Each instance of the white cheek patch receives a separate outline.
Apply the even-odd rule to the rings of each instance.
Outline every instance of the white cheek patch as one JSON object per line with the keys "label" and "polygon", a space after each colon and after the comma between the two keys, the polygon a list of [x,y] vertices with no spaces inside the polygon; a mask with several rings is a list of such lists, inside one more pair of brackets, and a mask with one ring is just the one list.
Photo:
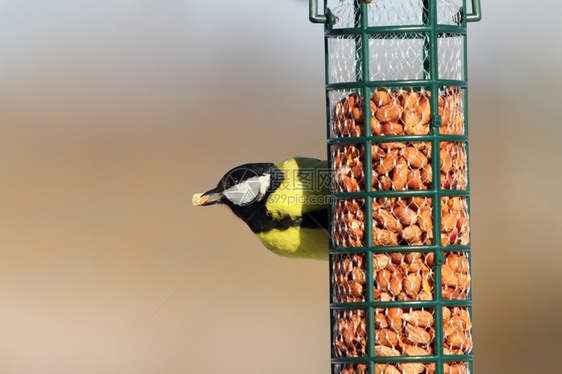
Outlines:
{"label": "white cheek patch", "polygon": [[270,186],[270,181],[271,177],[270,174],[266,174],[259,177],[260,183],[260,199],[266,194],[267,190]]}
{"label": "white cheek patch", "polygon": [[256,201],[260,201],[262,199],[270,185],[270,174],[252,177],[233,186],[223,192],[224,196],[228,198],[232,202],[237,205],[242,206],[248,205]]}

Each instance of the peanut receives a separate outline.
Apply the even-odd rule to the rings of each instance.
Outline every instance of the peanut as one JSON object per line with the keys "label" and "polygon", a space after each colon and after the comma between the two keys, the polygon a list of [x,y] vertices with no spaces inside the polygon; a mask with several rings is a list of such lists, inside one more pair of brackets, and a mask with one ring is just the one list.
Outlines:
{"label": "peanut", "polygon": [[433,337],[425,328],[417,326],[413,326],[408,323],[405,327],[407,341],[415,345],[418,344],[428,344],[432,341]]}
{"label": "peanut", "polygon": [[395,331],[388,329],[379,329],[375,331],[375,344],[378,344],[383,345],[389,347],[394,347],[398,345],[398,335]]}
{"label": "peanut", "polygon": [[407,162],[403,157],[399,157],[396,162],[394,172],[392,178],[392,182],[395,190],[399,191],[404,189],[407,181],[408,170],[408,166]]}
{"label": "peanut", "polygon": [[417,222],[420,228],[423,232],[429,232],[431,231],[433,227],[433,223],[431,211],[431,208],[427,206],[423,206],[418,212],[417,218]]}
{"label": "peanut", "polygon": [[404,354],[410,356],[420,356],[429,355],[433,352],[432,351],[431,347],[424,348],[423,346],[413,345],[406,344],[405,346],[404,344],[403,350]]}
{"label": "peanut", "polygon": [[373,256],[373,265],[376,272],[378,272],[378,271],[386,268],[390,262],[390,258],[388,255],[384,254],[376,254],[374,255]]}
{"label": "peanut", "polygon": [[375,345],[375,354],[378,356],[388,357],[391,356],[399,356],[400,354],[401,353],[397,350],[393,348],[382,345]]}
{"label": "peanut", "polygon": [[419,95],[420,94],[413,90],[409,91],[405,91],[403,92],[399,95],[400,103],[405,109],[414,110],[418,105]]}
{"label": "peanut", "polygon": [[431,118],[431,114],[430,101],[428,97],[426,96],[421,96],[418,102],[418,107],[417,105],[416,112],[419,114],[420,118],[420,123],[424,125],[425,125],[430,122]]}
{"label": "peanut", "polygon": [[383,228],[390,230],[391,232],[398,233],[402,230],[402,226],[398,217],[395,217],[392,213],[387,210],[373,207],[373,218],[377,225]]}
{"label": "peanut", "polygon": [[403,206],[399,205],[399,206],[394,207],[393,212],[396,217],[402,225],[407,226],[414,224],[417,222],[418,216],[416,212],[406,206]]}
{"label": "peanut", "polygon": [[372,95],[372,100],[376,106],[380,107],[389,104],[391,100],[391,96],[387,89],[381,88],[383,89],[377,89]]}
{"label": "peanut", "polygon": [[402,320],[402,316],[403,312],[402,309],[398,308],[388,308],[386,311],[386,317],[388,325],[392,330],[399,332],[401,331],[403,327]]}
{"label": "peanut", "polygon": [[387,291],[389,290],[391,274],[389,270],[385,269],[382,270],[378,272],[377,273],[375,279],[375,283],[378,289],[382,291]]}
{"label": "peanut", "polygon": [[376,364],[375,367],[375,373],[378,374],[401,374],[403,373],[394,366],[389,364]]}
{"label": "peanut", "polygon": [[427,157],[420,151],[412,146],[408,146],[403,151],[403,155],[408,162],[408,165],[416,169],[423,168],[427,163]]}
{"label": "peanut", "polygon": [[402,374],[422,374],[425,370],[425,365],[422,363],[417,363],[413,362],[415,363],[402,363],[398,364],[399,369]]}
{"label": "peanut", "polygon": [[405,227],[402,232],[402,239],[405,240],[408,244],[413,245],[421,245],[422,241],[421,243],[422,232],[419,226],[418,226],[414,224],[413,225]]}
{"label": "peanut", "polygon": [[386,156],[384,157],[379,165],[376,170],[378,174],[388,174],[395,167],[396,161],[398,157],[398,152],[397,150],[393,150],[389,152],[388,152]]}
{"label": "peanut", "polygon": [[434,323],[434,318],[432,313],[428,311],[424,310],[417,310],[409,313],[405,313],[401,316],[407,323],[413,326],[418,326],[426,328],[428,327],[432,327]]}
{"label": "peanut", "polygon": [[381,130],[382,134],[387,135],[399,135],[403,134],[404,126],[398,122],[393,121],[395,122],[387,122],[381,125]]}
{"label": "peanut", "polygon": [[375,113],[375,118],[381,122],[397,122],[401,116],[403,110],[401,106],[396,102],[391,102],[383,106],[378,109]]}
{"label": "peanut", "polygon": [[376,227],[373,230],[373,244],[377,246],[394,246],[398,245],[398,238],[397,234],[389,230],[385,229],[380,229]]}
{"label": "peanut", "polygon": [[421,289],[422,281],[421,276],[415,273],[410,273],[404,278],[403,285],[404,292],[411,298],[414,299],[416,298]]}
{"label": "peanut", "polygon": [[420,190],[426,188],[423,183],[420,170],[409,170],[406,179],[406,186],[411,190]]}

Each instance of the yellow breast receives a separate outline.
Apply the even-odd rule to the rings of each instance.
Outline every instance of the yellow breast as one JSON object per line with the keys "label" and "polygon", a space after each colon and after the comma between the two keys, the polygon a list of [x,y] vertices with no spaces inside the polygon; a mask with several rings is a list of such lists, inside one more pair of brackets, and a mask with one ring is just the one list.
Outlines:
{"label": "yellow breast", "polygon": [[316,229],[296,227],[292,227],[283,231],[275,229],[270,231],[256,234],[264,246],[276,254],[287,257],[328,260],[328,253],[329,237],[327,232],[321,229]]}

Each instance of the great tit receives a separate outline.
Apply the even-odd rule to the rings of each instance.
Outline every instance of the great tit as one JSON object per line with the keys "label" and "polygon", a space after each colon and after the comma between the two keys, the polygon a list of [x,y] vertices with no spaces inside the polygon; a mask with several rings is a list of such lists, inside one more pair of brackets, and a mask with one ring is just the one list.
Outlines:
{"label": "great tit", "polygon": [[226,204],[233,213],[245,222],[266,248],[279,255],[293,258],[328,259],[329,234],[328,229],[328,193],[329,175],[327,162],[311,158],[295,157],[280,163],[251,163],[238,166],[227,172],[221,179],[216,187],[204,193],[193,195],[193,205],[204,206],[216,204]]}

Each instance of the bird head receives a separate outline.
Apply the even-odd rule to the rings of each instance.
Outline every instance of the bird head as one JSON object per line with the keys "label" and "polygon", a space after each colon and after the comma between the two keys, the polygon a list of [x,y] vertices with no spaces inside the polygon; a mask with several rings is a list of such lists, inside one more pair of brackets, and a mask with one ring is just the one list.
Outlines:
{"label": "bird head", "polygon": [[241,165],[234,168],[227,172],[221,179],[216,187],[204,193],[198,193],[193,196],[193,204],[196,206],[204,206],[216,204],[225,204],[232,208],[242,207],[250,205],[256,202],[260,202],[268,193],[276,188],[282,181],[283,175],[273,163],[254,163]]}

